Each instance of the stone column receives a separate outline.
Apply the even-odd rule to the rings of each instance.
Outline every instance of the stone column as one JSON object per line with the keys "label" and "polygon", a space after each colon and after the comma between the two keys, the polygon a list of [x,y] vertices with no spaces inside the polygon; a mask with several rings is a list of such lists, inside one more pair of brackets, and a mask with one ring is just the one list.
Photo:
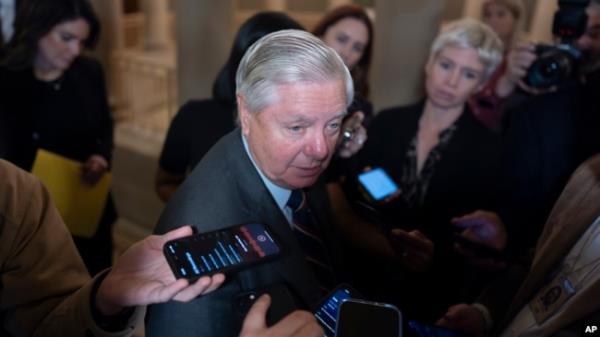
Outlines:
{"label": "stone column", "polygon": [[329,9],[333,9],[342,5],[345,5],[353,2],[350,0],[329,0],[328,3],[328,7]]}
{"label": "stone column", "polygon": [[439,30],[440,18],[444,9],[445,1],[435,0],[404,1],[392,0],[376,0],[375,5],[376,14],[375,27],[374,56],[372,64],[371,82],[372,86],[371,97],[377,110],[392,106],[412,103],[423,97],[423,90],[424,66],[427,60],[430,44]]}
{"label": "stone column", "polygon": [[286,0],[265,0],[265,4],[266,10],[275,11],[285,11],[287,7],[287,3]]}
{"label": "stone column", "polygon": [[168,39],[168,7],[167,0],[145,0],[141,2],[145,18],[144,22],[145,42],[145,48],[148,50],[163,50],[167,48],[169,40]]}
{"label": "stone column", "polygon": [[542,42],[551,43],[553,39],[552,34],[552,26],[554,15],[558,7],[558,1],[550,0],[539,0],[532,16],[532,21],[530,35],[531,40],[537,42]]}
{"label": "stone column", "polygon": [[463,15],[465,16],[474,18],[479,19],[481,18],[481,12],[483,5],[483,1],[481,0],[465,0],[463,11]]}
{"label": "stone column", "polygon": [[212,84],[219,70],[226,61],[231,47],[234,9],[234,0],[175,0],[177,54],[178,82],[178,102],[183,103],[190,99],[206,98],[211,96]]}

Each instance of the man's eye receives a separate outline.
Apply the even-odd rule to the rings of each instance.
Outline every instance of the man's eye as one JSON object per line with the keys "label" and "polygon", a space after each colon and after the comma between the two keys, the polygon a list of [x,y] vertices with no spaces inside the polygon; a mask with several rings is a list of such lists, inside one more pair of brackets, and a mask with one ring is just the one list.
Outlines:
{"label": "man's eye", "polygon": [[302,131],[302,126],[292,126],[288,127],[289,130],[295,133]]}

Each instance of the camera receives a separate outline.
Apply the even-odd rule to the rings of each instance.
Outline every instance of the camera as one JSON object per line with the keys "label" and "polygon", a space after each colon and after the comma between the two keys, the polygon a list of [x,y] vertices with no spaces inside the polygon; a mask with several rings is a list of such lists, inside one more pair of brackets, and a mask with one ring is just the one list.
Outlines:
{"label": "camera", "polygon": [[549,45],[541,44],[536,46],[535,52],[538,56],[529,69],[525,78],[525,82],[530,86],[538,88],[547,88],[558,85],[568,79],[572,78],[576,75],[578,67],[584,57],[584,53],[573,44],[585,32],[587,21],[587,15],[585,11],[588,5],[590,0],[559,0],[559,8],[554,17],[552,31],[554,36],[559,37],[560,43],[556,45]]}

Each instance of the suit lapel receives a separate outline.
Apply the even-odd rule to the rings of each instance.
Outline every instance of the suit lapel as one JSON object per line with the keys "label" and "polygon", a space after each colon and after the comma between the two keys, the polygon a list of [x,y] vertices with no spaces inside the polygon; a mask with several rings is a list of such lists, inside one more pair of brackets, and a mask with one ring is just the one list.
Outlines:
{"label": "suit lapel", "polygon": [[296,239],[286,218],[262,180],[244,148],[241,138],[241,132],[237,128],[238,138],[233,155],[239,157],[239,172],[248,172],[238,179],[238,191],[243,196],[239,199],[247,201],[246,211],[252,218],[263,221],[271,228],[283,246],[284,253],[286,257],[284,261],[274,264],[276,270],[297,295],[298,294],[309,306],[318,299],[318,284],[316,278],[305,261],[303,251]]}

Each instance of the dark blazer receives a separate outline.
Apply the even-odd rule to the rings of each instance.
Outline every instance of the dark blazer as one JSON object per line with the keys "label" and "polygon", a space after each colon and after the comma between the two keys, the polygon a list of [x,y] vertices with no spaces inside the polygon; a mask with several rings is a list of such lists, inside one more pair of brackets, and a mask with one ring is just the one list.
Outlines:
{"label": "dark blazer", "polygon": [[[453,217],[461,216],[479,209],[494,210],[500,159],[500,137],[477,121],[465,104],[465,110],[456,122],[457,129],[441,154],[441,158],[435,167],[422,204],[411,207],[400,197],[386,205],[373,205],[386,227],[397,227],[407,230],[418,229],[435,243],[435,254],[432,267],[426,273],[410,274],[410,287],[402,274],[398,277],[403,281],[393,281],[385,288],[385,279],[391,279],[389,275],[373,283],[371,275],[360,270],[353,278],[354,282],[367,284],[363,287],[382,300],[388,300],[393,293],[400,292],[396,297],[399,305],[407,312],[428,319],[444,312],[448,304],[468,300],[458,290],[467,288],[466,283],[471,282],[470,289],[481,283],[480,276],[468,276],[472,269],[466,268],[461,256],[453,251],[453,227],[450,222]],[[394,181],[400,184],[409,146],[418,129],[419,121],[424,109],[424,102],[408,106],[393,108],[381,112],[373,119],[368,130],[369,137],[364,147],[357,155],[356,175],[368,166],[381,167],[391,176]],[[364,199],[357,186],[357,178],[350,175],[345,187],[351,199],[358,200]],[[425,307],[418,305],[426,295],[435,299]],[[398,289],[397,282],[403,282],[406,286]],[[366,217],[371,216],[373,212],[367,212]],[[389,268],[394,272],[399,268]],[[385,267],[376,267],[381,271]],[[439,279],[445,280],[440,285]],[[367,278],[362,280],[364,274]]]}
{"label": "dark blazer", "polygon": [[[288,222],[262,181],[258,173],[243,147],[240,129],[236,129],[220,140],[199,163],[168,204],[154,232],[161,233],[186,224],[193,224],[201,233],[247,222],[261,222],[269,225],[280,240],[286,252],[281,258],[238,273],[227,280],[226,284],[216,291],[187,303],[171,302],[149,307],[146,322],[146,333],[149,337],[162,336],[238,336],[245,313],[238,303],[242,294],[253,291],[274,293],[273,317],[279,318],[296,308],[309,308],[318,302],[320,294],[316,279],[306,262]],[[308,191],[308,200],[319,224],[325,224],[327,216],[327,200],[323,189],[313,188]],[[329,227],[323,226],[321,231],[327,231]]]}
{"label": "dark blazer", "polygon": [[[85,161],[91,154],[100,154],[110,162],[113,143],[113,123],[108,103],[103,71],[100,63],[90,58],[78,57],[61,78],[53,83],[46,83],[35,79],[31,68],[20,70],[11,70],[0,67],[0,119],[2,123],[0,139],[0,156],[27,170],[31,169],[38,148],[43,148],[78,161]],[[54,85],[58,85],[60,90],[51,89]]]}

